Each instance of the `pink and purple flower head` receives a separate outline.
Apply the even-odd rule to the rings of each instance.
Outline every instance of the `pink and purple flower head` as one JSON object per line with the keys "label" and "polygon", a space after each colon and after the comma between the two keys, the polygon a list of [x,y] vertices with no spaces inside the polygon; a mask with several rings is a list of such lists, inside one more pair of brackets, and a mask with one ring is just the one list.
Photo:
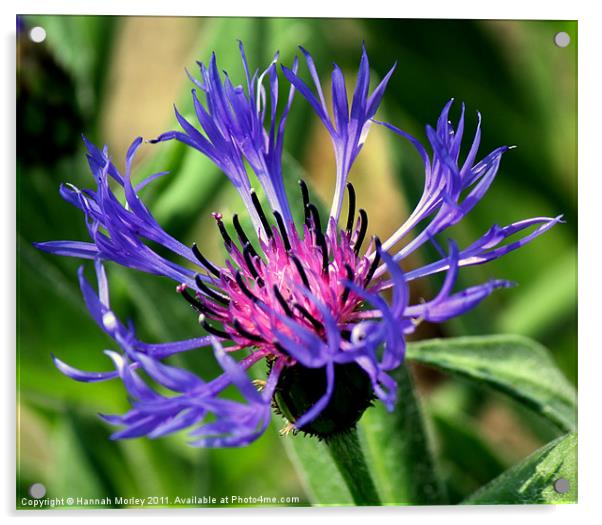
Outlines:
{"label": "pink and purple flower head", "polygon": [[[207,66],[199,62],[200,79],[189,75],[195,85],[192,94],[197,123],[191,123],[175,110],[182,130],[166,132],[152,142],[175,140],[185,143],[213,161],[231,181],[246,206],[252,226],[244,228],[242,219],[213,214],[228,259],[222,266],[209,261],[198,245],[186,246],[163,230],[138,195],[160,173],[133,185],[131,165],[143,139],[135,139],[127,154],[124,173],[118,171],[105,148],[100,150],[84,138],[89,165],[96,182],[96,190],[63,185],[61,196],[84,213],[91,241],[53,241],[36,244],[46,252],[94,260],[98,284],[96,292],[79,269],[79,280],[86,304],[97,325],[114,340],[119,350],[105,351],[114,366],[109,372],[84,372],[54,358],[58,370],[77,381],[92,382],[121,378],[133,404],[125,415],[102,416],[109,422],[120,427],[113,438],[158,437],[188,428],[191,445],[208,447],[243,446],[255,440],[266,430],[273,408],[289,421],[288,427],[327,439],[353,427],[376,399],[392,411],[396,397],[396,384],[390,372],[404,364],[405,339],[421,321],[440,323],[469,311],[496,289],[512,285],[506,280],[493,280],[461,290],[454,289],[459,268],[491,261],[531,241],[560,221],[560,217],[528,219],[502,227],[495,225],[462,250],[451,239],[444,251],[435,239],[466,216],[487,192],[497,173],[505,147],[500,147],[479,160],[480,119],[472,142],[463,148],[464,106],[456,127],[449,122],[450,101],[444,108],[435,127],[426,126],[430,155],[419,141],[394,125],[373,120],[394,67],[371,92],[368,57],[364,48],[353,93],[349,98],[343,73],[334,65],[330,112],[310,53],[301,49],[311,82],[301,80],[297,59],[290,68],[279,66],[277,54],[265,71],[251,75],[243,48],[240,44],[246,86],[235,85],[218,71],[215,55]],[[412,143],[424,162],[424,192],[412,214],[388,239],[367,238],[368,215],[357,207],[361,198],[348,181],[349,172],[375,122]],[[148,343],[138,340],[132,325],[123,323],[111,308],[104,260],[171,279],[200,324],[200,337],[176,342]],[[299,195],[286,196],[281,160],[286,120],[297,92],[309,103],[331,136],[336,162],[335,190],[329,214],[320,213],[304,181],[299,181]],[[213,352],[224,373],[211,380],[168,363],[170,355],[197,350]],[[443,271],[444,281],[435,298],[411,305],[410,282]],[[442,255],[425,266],[404,272],[399,263],[426,243],[434,243]],[[259,361],[266,361],[267,378],[251,381],[247,369]],[[294,223],[289,197],[303,203],[303,222]],[[242,395],[237,400],[225,396],[223,391],[234,385]],[[279,101],[281,76],[287,80],[286,99]],[[260,186],[252,188],[249,168]],[[341,216],[345,198],[348,212]]]}

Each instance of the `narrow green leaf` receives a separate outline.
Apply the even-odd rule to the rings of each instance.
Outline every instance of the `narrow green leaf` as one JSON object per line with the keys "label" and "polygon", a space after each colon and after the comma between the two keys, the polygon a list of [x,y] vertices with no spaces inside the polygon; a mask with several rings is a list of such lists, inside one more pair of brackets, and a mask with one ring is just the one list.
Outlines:
{"label": "narrow green leaf", "polygon": [[557,326],[570,317],[577,315],[577,252],[575,247],[552,261],[541,272],[538,278],[525,285],[521,294],[517,294],[510,304],[506,306],[497,319],[497,325],[501,331],[519,333],[535,337]]}
{"label": "narrow green leaf", "polygon": [[536,342],[524,337],[511,335],[494,335],[490,336],[463,337],[450,339],[436,339],[408,344],[407,359],[420,362],[489,386],[516,399],[566,431],[574,430],[576,425],[576,392],[557,367],[546,349]]}
{"label": "narrow green leaf", "polygon": [[35,272],[34,275],[40,275],[45,277],[36,282],[36,286],[44,286],[46,291],[54,295],[77,309],[81,309],[82,301],[81,296],[75,279],[69,280],[60,269],[49,257],[45,257],[43,253],[35,248],[31,243],[20,235],[17,235],[17,242],[18,266],[19,285],[22,286],[27,283],[22,282],[24,272]]}
{"label": "narrow green leaf", "polygon": [[360,434],[375,481],[384,504],[394,505],[407,504],[431,504],[444,502],[444,492],[436,471],[423,416],[408,367],[401,367],[392,374],[398,385],[398,400],[393,413],[389,413],[380,402],[366,411],[359,425]]}
{"label": "narrow green leaf", "polygon": [[282,438],[285,448],[299,476],[310,501],[314,505],[323,505],[327,506],[338,505],[355,505],[352,496],[325,443],[314,438],[305,437],[301,435],[293,436]]}
{"label": "narrow green leaf", "polygon": [[[577,503],[577,436],[574,432],[556,440],[541,448],[485,486],[462,503],[467,504],[505,504],[512,503],[516,504],[539,503]],[[558,479],[568,482],[568,486],[562,487],[562,482],[557,486]]]}
{"label": "narrow green leaf", "polygon": [[93,498],[107,493],[106,487],[100,474],[95,468],[90,456],[90,450],[78,435],[78,420],[69,414],[65,414],[61,419],[54,438],[57,461],[57,465],[71,465],[71,468],[65,468],[57,469],[49,485],[49,496],[54,497]]}
{"label": "narrow green leaf", "polygon": [[185,154],[177,176],[170,184],[157,200],[154,205],[153,211],[157,220],[161,224],[169,224],[172,228],[183,225],[189,225],[191,221],[205,205],[215,194],[220,186],[227,182],[226,176],[219,172],[218,168],[213,165],[211,161],[195,150],[190,149]]}

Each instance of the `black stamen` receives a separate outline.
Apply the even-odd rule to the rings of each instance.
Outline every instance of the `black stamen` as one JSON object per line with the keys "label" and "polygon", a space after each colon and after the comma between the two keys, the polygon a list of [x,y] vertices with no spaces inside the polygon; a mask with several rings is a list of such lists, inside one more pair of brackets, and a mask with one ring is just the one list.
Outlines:
{"label": "black stamen", "polygon": [[368,224],[368,219],[366,211],[363,209],[359,209],[360,222],[358,235],[355,241],[354,250],[355,254],[358,255],[366,233]]}
{"label": "black stamen", "polygon": [[237,271],[236,274],[235,278],[238,285],[241,291],[252,301],[256,303],[260,301],[259,298],[252,293],[245,284],[243,280],[242,275],[240,271]]}
{"label": "black stamen", "polygon": [[193,297],[187,289],[185,289],[180,292],[183,298],[192,306],[199,312],[213,316],[217,316],[218,314],[210,308],[199,301],[197,298]]}
{"label": "black stamen", "polygon": [[[349,296],[350,290],[351,292],[350,287],[346,286],[341,297],[341,303],[344,304],[347,300]],[[345,264],[345,266],[347,274],[347,280],[349,281],[353,281],[354,276],[352,268],[347,264]]]}
{"label": "black stamen", "polygon": [[243,256],[245,260],[247,267],[256,281],[261,288],[264,284],[264,280],[260,277],[254,264],[252,258],[252,246],[248,242],[244,247],[243,252]]}
{"label": "black stamen", "polygon": [[309,211],[308,206],[310,203],[309,196],[309,192],[306,184],[303,180],[299,180],[298,182],[300,186],[302,194],[304,214],[305,223],[308,223],[309,217]]}
{"label": "black stamen", "polygon": [[317,330],[323,330],[324,327],[322,323],[315,318],[307,309],[298,303],[295,303],[294,306],[314,327]]}
{"label": "black stamen", "polygon": [[325,274],[327,272],[329,260],[329,256],[327,247],[325,237],[324,235],[320,233],[316,240],[321,251],[322,255],[322,270]]}
{"label": "black stamen", "polygon": [[286,251],[290,251],[291,247],[283,219],[281,215],[278,211],[273,211],[273,215],[275,216],[281,235]]}
{"label": "black stamen", "polygon": [[206,320],[202,320],[201,324],[206,331],[212,334],[222,338],[231,339],[231,335],[226,332],[218,329],[209,324]]}
{"label": "black stamen", "polygon": [[273,233],[270,226],[266,216],[258,199],[257,195],[254,190],[251,190],[251,196],[253,204],[258,214],[263,227],[266,233],[267,237],[271,239],[273,237]]}
{"label": "black stamen", "polygon": [[366,277],[365,282],[366,286],[370,282],[380,262],[381,258],[380,253],[380,249],[381,243],[379,237],[374,237],[374,240],[376,247],[375,255]]}
{"label": "black stamen", "polygon": [[248,339],[259,342],[260,342],[264,340],[259,336],[250,332],[243,328],[240,322],[236,319],[232,322],[234,327],[239,333],[239,334]]}
{"label": "black stamen", "polygon": [[246,234],[241,225],[237,213],[233,217],[233,224],[236,231],[239,237],[240,243],[244,246],[248,244],[250,245],[251,255],[253,256],[257,256],[257,253],[250,242]]}
{"label": "black stamen", "polygon": [[293,313],[286,301],[279,290],[278,289],[276,285],[274,285],[273,288],[275,297],[288,317],[292,317]]}
{"label": "black stamen", "polygon": [[223,222],[221,218],[216,218],[216,219],[220,233],[224,241],[227,250],[230,251],[232,247],[233,243],[233,242],[227,231]]}
{"label": "black stamen", "polygon": [[317,207],[312,203],[310,203],[306,206],[312,217],[313,221],[313,227],[316,234],[317,235],[322,233],[320,218],[319,213]]}
{"label": "black stamen", "polygon": [[213,273],[216,277],[220,278],[220,270],[216,267],[208,260],[202,255],[197,246],[196,243],[193,243],[191,248],[194,254],[197,259],[209,272]]}
{"label": "black stamen", "polygon": [[356,196],[355,189],[351,183],[347,183],[347,187],[349,199],[348,216],[346,226],[346,231],[349,235],[352,229],[355,216]]}
{"label": "black stamen", "polygon": [[303,268],[301,263],[297,257],[295,256],[291,256],[291,258],[300,276],[305,287],[310,291],[310,287],[308,278],[306,273]]}
{"label": "black stamen", "polygon": [[314,234],[316,238],[316,245],[321,249],[322,255],[322,269],[325,273],[327,271],[328,263],[328,256],[329,256],[327,248],[326,241],[321,229],[321,223],[319,213],[316,206],[310,202],[307,206],[307,208],[310,213],[312,217],[313,223],[313,228]]}
{"label": "black stamen", "polygon": [[196,273],[195,277],[195,281],[198,288],[206,294],[218,302],[222,304],[227,306],[230,302],[229,298],[215,291],[207,286],[202,280],[200,275]]}

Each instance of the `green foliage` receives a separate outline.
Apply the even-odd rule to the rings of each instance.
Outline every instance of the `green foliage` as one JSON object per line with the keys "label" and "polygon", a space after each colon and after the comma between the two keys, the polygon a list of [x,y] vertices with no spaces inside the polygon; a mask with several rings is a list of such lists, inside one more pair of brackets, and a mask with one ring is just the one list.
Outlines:
{"label": "green foliage", "polygon": [[[437,471],[427,430],[407,367],[396,370],[394,377],[400,386],[399,399],[393,413],[389,414],[381,405],[368,409],[359,424],[361,440],[357,443],[354,433],[340,438],[327,446],[342,479],[347,485],[355,504],[369,504],[373,482],[384,504],[429,504],[446,502],[445,497]],[[563,428],[575,425],[575,400],[573,390],[551,360],[546,349],[526,338],[507,336],[489,336],[428,341],[409,345],[406,357],[475,381],[479,387],[488,386],[502,391]],[[570,496],[553,499],[550,490],[553,476],[567,476],[574,487],[575,455],[571,456],[571,443],[555,448],[558,442],[554,442],[487,485],[483,497],[475,495],[475,503],[492,503],[495,496],[501,498],[501,503],[515,502],[544,502],[569,501]],[[439,433],[446,438],[445,446],[456,448],[461,460],[457,465],[483,484],[501,471],[503,463],[465,419],[456,421],[449,417],[450,409],[440,405],[434,411]],[[289,439],[305,478],[314,492],[323,490],[324,471],[334,474],[333,464],[325,458],[323,443],[298,436]],[[346,495],[329,486],[321,501],[343,504],[348,502]]]}
{"label": "green foliage", "polygon": [[93,118],[99,114],[94,110],[102,101],[107,74],[107,61],[112,50],[113,38],[117,17],[107,16],[64,16],[38,15],[27,19],[46,28],[47,44],[53,55],[66,70],[72,75],[77,87],[77,101],[80,107],[85,113]]}
{"label": "green foliage", "polygon": [[[399,400],[392,415],[378,402],[366,411],[358,426],[357,437],[355,431],[341,435],[326,443],[299,435],[285,438],[288,449],[295,457],[294,463],[300,467],[305,481],[316,499],[311,502],[326,504],[349,504],[353,502],[359,505],[371,504],[400,505],[444,503],[445,499],[442,487],[436,471],[429,438],[426,432],[423,417],[410,375],[404,366],[393,374],[399,385]],[[349,492],[340,490],[346,484]]]}
{"label": "green foliage", "polygon": [[433,432],[436,436],[438,465],[448,493],[448,503],[456,503],[503,472],[509,465],[502,454],[490,443],[479,425],[479,420],[474,414],[477,399],[484,397],[482,390],[465,382],[451,381],[437,389],[427,400],[426,409],[432,420]]}
{"label": "green foliage", "polygon": [[317,439],[288,436],[282,439],[287,452],[299,474],[302,483],[312,505],[323,506],[354,505],[354,500],[350,490],[324,442]]}
{"label": "green foliage", "polygon": [[383,504],[396,505],[446,503],[446,497],[434,462],[432,449],[421,407],[410,372],[407,367],[401,367],[392,374],[398,385],[398,400],[393,412],[389,413],[381,402],[376,402],[374,407],[366,412],[359,425],[360,434]]}
{"label": "green foliage", "polygon": [[555,334],[558,326],[563,327],[563,321],[576,315],[577,299],[577,254],[576,249],[567,251],[565,255],[557,260],[552,261],[542,269],[541,274],[533,282],[525,283],[524,290],[507,307],[500,315],[496,324],[500,331],[519,333],[533,337],[544,335],[549,331]]}
{"label": "green foliage", "polygon": [[563,430],[573,430],[576,425],[576,394],[574,389],[558,369],[545,348],[532,340],[518,336],[497,335],[493,336],[468,337],[442,340],[437,339],[408,344],[407,358],[469,379],[500,391],[520,401],[540,415],[548,419]]}
{"label": "green foliage", "polygon": [[[479,490],[467,499],[463,504],[553,503],[577,503],[577,435],[572,433],[559,438],[543,447],[515,466]],[[563,493],[555,490],[554,485],[560,479],[568,481],[568,491]]]}

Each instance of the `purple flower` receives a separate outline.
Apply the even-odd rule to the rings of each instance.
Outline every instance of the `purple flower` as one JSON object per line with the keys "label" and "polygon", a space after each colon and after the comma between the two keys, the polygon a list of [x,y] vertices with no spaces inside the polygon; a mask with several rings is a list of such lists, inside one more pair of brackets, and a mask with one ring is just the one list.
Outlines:
{"label": "purple flower", "polygon": [[[496,289],[511,286],[508,281],[494,280],[462,290],[454,290],[459,267],[485,263],[520,247],[554,226],[561,218],[533,218],[502,227],[495,225],[463,250],[450,240],[444,252],[435,237],[461,220],[480,201],[496,176],[505,147],[498,148],[477,162],[480,124],[460,163],[465,107],[455,128],[448,120],[451,100],[443,110],[435,128],[426,126],[431,155],[418,140],[389,123],[377,122],[412,143],[424,161],[425,179],[423,195],[407,221],[388,240],[366,239],[368,216],[363,209],[356,210],[357,195],[346,177],[367,136],[393,68],[370,94],[368,57],[364,48],[350,107],[342,73],[335,64],[332,76],[332,115],[331,119],[312,57],[302,49],[315,92],[299,76],[297,63],[281,70],[291,86],[279,119],[277,56],[263,73],[251,76],[241,44],[246,89],[219,75],[214,55],[208,67],[200,63],[200,80],[190,77],[204,96],[205,104],[192,92],[198,128],[175,112],[183,131],[169,131],[154,141],[177,140],[192,146],[217,164],[237,188],[253,222],[253,231],[245,231],[235,214],[230,232],[221,213],[213,214],[229,258],[222,267],[208,260],[195,245],[187,247],[163,230],[141,200],[139,192],[160,173],[133,186],[130,166],[143,139],[136,139],[128,151],[124,175],[117,170],[107,154],[85,140],[90,168],[96,182],[96,190],[80,190],[68,184],[61,188],[61,196],[84,213],[91,241],[54,241],[37,244],[40,249],[53,253],[94,260],[98,283],[96,293],[80,271],[79,278],[86,305],[99,327],[114,339],[120,351],[106,351],[115,369],[105,372],[82,372],[54,358],[59,370],[75,380],[89,382],[121,378],[133,403],[126,415],[102,417],[121,428],[114,438],[157,437],[187,428],[194,446],[243,446],[258,438],[269,423],[272,406],[290,422],[288,428],[327,438],[353,427],[376,397],[392,411],[397,387],[390,373],[404,363],[405,338],[423,321],[439,323],[469,311]],[[112,261],[130,268],[170,278],[177,283],[176,291],[189,303],[206,335],[185,341],[149,345],[137,339],[133,327],[122,323],[110,306],[107,280],[102,261]],[[294,224],[284,186],[281,162],[285,123],[296,90],[308,101],[331,135],[337,164],[335,193],[329,217],[321,217],[304,182],[299,182],[305,222]],[[224,373],[211,381],[165,362],[171,354],[211,347]],[[447,274],[435,298],[410,305],[409,282],[441,271]],[[398,264],[426,242],[436,244],[442,258],[404,273]],[[264,359],[269,370],[265,381],[251,381],[245,370]],[[268,203],[263,206],[250,183],[247,164],[256,176]],[[241,393],[240,401],[223,397],[222,392],[233,384]],[[341,222],[340,212],[346,188],[348,197],[348,216]],[[164,387],[159,394],[146,380]],[[115,195],[123,193],[125,203]]]}
{"label": "purple flower", "polygon": [[[208,67],[199,62],[200,81],[188,74],[195,86],[203,92],[206,98],[206,108],[199,100],[196,89],[191,90],[196,117],[204,135],[175,110],[176,117],[184,132],[172,131],[163,134],[152,142],[176,139],[198,150],[212,160],[229,178],[243,199],[256,227],[263,227],[252,202],[252,190],[245,166],[246,160],[256,175],[272,209],[278,211],[287,225],[292,222],[288,199],[285,193],[281,165],[285,124],[293,99],[294,89],[292,85],[281,117],[277,120],[279,85],[276,65],[278,53],[266,70],[259,75],[257,71],[251,77],[242,43],[239,43],[247,85],[246,90],[241,86],[233,86],[227,74],[222,82],[214,53]],[[266,84],[268,82],[270,113],[267,115]],[[265,130],[264,123],[267,116],[269,120],[269,128]],[[292,71],[297,69],[296,59]]]}

